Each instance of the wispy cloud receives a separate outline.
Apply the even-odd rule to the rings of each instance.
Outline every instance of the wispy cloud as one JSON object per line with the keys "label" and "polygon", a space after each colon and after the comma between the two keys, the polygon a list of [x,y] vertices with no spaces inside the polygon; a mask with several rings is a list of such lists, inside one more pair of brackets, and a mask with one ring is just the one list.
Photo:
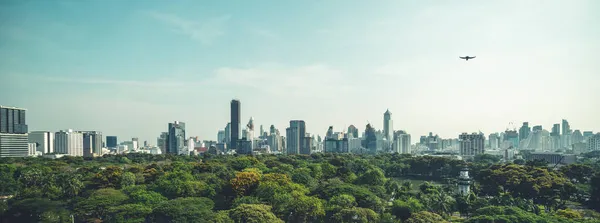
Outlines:
{"label": "wispy cloud", "polygon": [[30,79],[46,82],[69,83],[85,84],[96,85],[111,85],[131,87],[180,87],[192,85],[196,84],[200,84],[200,82],[183,82],[181,81],[177,82],[161,80],[143,81],[145,80],[128,80],[106,79],[91,78],[69,77],[53,77],[35,76],[31,76]]}
{"label": "wispy cloud", "polygon": [[338,69],[322,64],[315,64],[303,66],[287,66],[270,64],[243,68],[235,67],[223,67],[215,70],[215,83],[227,83],[259,90],[271,95],[288,97],[318,97],[322,98],[342,94],[352,88],[345,81],[344,72]]}
{"label": "wispy cloud", "polygon": [[209,45],[213,43],[215,39],[225,34],[224,30],[226,23],[232,17],[229,15],[224,15],[216,17],[211,18],[204,21],[197,21],[186,19],[176,15],[164,13],[154,12],[147,12],[153,18],[171,26],[176,32],[189,36],[190,38],[200,42],[205,45]]}

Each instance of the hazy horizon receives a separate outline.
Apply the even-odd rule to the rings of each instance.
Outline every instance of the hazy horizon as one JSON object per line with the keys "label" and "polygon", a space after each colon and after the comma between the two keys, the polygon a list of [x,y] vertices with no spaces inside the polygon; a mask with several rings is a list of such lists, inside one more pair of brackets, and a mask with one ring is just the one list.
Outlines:
{"label": "hazy horizon", "polygon": [[[154,144],[169,122],[178,121],[186,122],[186,135],[213,140],[229,121],[231,99],[236,98],[241,101],[242,126],[254,116],[256,136],[262,124],[266,131],[272,123],[284,135],[291,119],[305,119],[308,133],[323,136],[330,125],[337,131],[344,131],[351,123],[363,132],[368,120],[376,129],[383,129],[383,112],[391,110],[394,130],[406,130],[415,142],[419,136],[432,132],[444,138],[456,138],[460,133],[481,131],[488,134],[505,130],[512,121],[517,129],[524,121],[550,129],[553,124],[567,118],[573,130],[600,132],[600,76],[596,53],[600,51],[600,2],[591,0],[432,1],[405,2],[386,0],[373,2],[363,1],[351,2],[338,0],[289,2],[269,1],[179,1],[175,4],[162,1],[125,1],[111,4],[101,1],[11,1],[0,1],[0,105],[26,108],[28,129],[54,131],[65,129],[102,131],[104,135],[117,135],[120,141],[136,137]],[[467,62],[457,57],[466,55],[478,57]]]}

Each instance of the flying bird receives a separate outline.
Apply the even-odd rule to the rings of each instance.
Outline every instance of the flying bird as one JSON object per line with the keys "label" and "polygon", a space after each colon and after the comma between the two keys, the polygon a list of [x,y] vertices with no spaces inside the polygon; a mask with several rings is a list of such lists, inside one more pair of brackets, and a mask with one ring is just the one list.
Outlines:
{"label": "flying bird", "polygon": [[460,57],[461,59],[465,59],[467,62],[469,59],[473,59],[477,57],[476,56],[470,57],[471,56],[466,56],[464,57]]}

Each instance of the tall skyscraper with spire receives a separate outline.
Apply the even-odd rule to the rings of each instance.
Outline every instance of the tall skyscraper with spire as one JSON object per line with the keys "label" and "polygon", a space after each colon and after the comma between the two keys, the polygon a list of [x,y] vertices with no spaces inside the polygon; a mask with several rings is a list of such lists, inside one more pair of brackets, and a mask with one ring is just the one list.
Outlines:
{"label": "tall skyscraper with spire", "polygon": [[231,101],[230,114],[231,114],[230,118],[231,130],[230,128],[231,133],[230,135],[231,145],[231,149],[235,150],[236,148],[237,150],[237,142],[240,138],[241,128],[241,104],[239,100],[235,99]]}
{"label": "tall skyscraper with spire", "polygon": [[385,136],[387,140],[393,140],[393,122],[391,117],[392,113],[391,113],[388,108],[384,114],[384,124],[383,122],[384,130],[384,136]]}

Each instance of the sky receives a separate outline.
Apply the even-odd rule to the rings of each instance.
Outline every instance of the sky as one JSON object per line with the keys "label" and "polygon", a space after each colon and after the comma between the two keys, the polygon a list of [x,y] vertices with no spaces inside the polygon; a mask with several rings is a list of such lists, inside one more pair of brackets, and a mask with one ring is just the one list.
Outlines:
{"label": "sky", "polygon": [[[120,141],[136,137],[155,145],[159,133],[167,131],[168,122],[185,121],[187,135],[213,140],[229,121],[231,98],[241,100],[242,126],[253,116],[257,132],[260,125],[267,129],[273,123],[283,134],[291,119],[305,119],[308,133],[324,135],[330,125],[340,132],[352,124],[362,131],[369,122],[377,129],[383,128],[383,113],[388,109],[392,112],[393,128],[405,130],[413,136],[413,141],[429,132],[453,139],[463,132],[501,132],[513,124],[517,128],[525,121],[548,128],[566,118],[574,129],[600,131],[600,65],[597,54],[600,50],[600,1],[592,0],[478,0],[364,1],[330,0],[280,1],[268,0],[206,1],[184,0],[108,1],[92,0],[76,1],[0,0],[0,105],[27,108],[29,131],[40,130],[55,131],[65,129],[102,131],[104,135],[117,135]],[[466,62],[458,58],[465,55],[478,56]]]}

